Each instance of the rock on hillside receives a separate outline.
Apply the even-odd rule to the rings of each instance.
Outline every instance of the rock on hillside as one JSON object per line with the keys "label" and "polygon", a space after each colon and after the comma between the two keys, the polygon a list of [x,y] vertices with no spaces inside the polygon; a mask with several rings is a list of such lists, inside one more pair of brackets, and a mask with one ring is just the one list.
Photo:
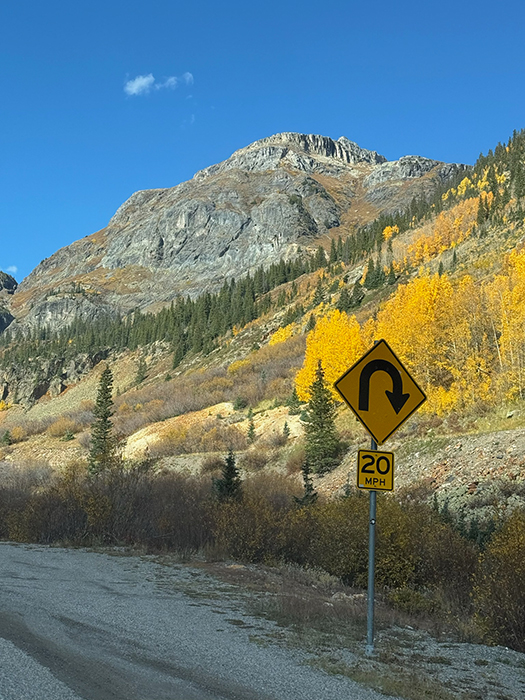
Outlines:
{"label": "rock on hillside", "polygon": [[18,285],[15,278],[8,274],[0,271],[0,332],[1,332],[10,325],[14,318],[9,309],[11,296],[13,295]]}
{"label": "rock on hillside", "polygon": [[13,294],[16,289],[18,285],[14,277],[0,270],[0,292],[5,291],[9,294]]}
{"label": "rock on hillside", "polygon": [[198,172],[192,180],[172,188],[141,191],[132,195],[118,210],[105,229],[65,247],[41,263],[22,283],[12,298],[11,310],[20,325],[27,327],[42,325],[58,328],[68,324],[76,315],[91,319],[103,313],[125,313],[135,308],[154,309],[181,294],[196,295],[207,290],[216,290],[224,281],[297,254],[298,247],[310,247],[328,233],[345,236],[357,225],[373,219],[381,212],[403,209],[414,197],[431,196],[435,189],[468,166],[445,164],[412,155],[391,163],[374,151],[365,150],[344,137],[336,141],[319,135],[282,133],[258,141],[234,153],[229,159]]}

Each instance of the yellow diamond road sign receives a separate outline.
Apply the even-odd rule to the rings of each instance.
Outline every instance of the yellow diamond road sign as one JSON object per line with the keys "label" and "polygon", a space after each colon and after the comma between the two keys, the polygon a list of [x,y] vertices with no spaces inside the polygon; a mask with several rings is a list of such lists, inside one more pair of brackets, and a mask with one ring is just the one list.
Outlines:
{"label": "yellow diamond road sign", "polygon": [[385,341],[380,340],[340,378],[334,384],[335,388],[378,444],[383,444],[421,405],[426,399],[425,395]]}

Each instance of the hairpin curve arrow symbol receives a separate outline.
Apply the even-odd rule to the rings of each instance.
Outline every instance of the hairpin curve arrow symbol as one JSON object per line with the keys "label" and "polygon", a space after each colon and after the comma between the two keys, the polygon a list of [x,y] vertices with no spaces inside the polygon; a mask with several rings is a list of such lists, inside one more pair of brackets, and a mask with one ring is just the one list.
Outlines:
{"label": "hairpin curve arrow symbol", "polygon": [[393,385],[393,390],[385,392],[396,414],[399,413],[410,396],[410,394],[403,394],[403,387],[402,378],[399,371],[393,364],[386,360],[382,359],[375,359],[367,363],[361,372],[359,382],[359,411],[369,411],[370,380],[373,374],[377,371],[382,371],[387,372],[392,379]]}

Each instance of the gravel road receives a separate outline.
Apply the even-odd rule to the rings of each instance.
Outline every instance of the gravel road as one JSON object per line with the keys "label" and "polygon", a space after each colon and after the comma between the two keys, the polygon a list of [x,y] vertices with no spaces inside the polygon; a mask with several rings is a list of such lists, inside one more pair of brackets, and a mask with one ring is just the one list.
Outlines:
{"label": "gravel road", "polygon": [[271,645],[256,644],[258,632],[272,623],[245,615],[217,581],[215,599],[199,600],[199,583],[206,574],[185,566],[166,566],[149,559],[78,550],[0,543],[0,700],[283,700],[380,700],[383,696],[362,687],[344,677],[327,674],[308,665],[303,654]]}

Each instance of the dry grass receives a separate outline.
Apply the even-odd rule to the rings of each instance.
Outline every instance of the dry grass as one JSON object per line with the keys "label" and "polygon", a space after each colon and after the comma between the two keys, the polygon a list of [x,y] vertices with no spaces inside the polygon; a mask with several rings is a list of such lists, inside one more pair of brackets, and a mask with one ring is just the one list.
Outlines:
{"label": "dry grass", "polygon": [[63,416],[54,421],[47,429],[46,433],[52,437],[63,437],[67,434],[74,434],[80,432],[83,426],[78,422],[67,416]]}

